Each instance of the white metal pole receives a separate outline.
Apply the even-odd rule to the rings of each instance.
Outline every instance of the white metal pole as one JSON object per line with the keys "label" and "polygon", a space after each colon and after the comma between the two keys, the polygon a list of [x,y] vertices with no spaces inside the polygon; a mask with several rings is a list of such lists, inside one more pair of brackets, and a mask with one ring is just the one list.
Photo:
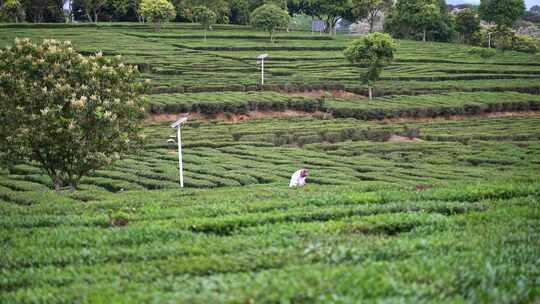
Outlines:
{"label": "white metal pole", "polygon": [[261,84],[264,85],[264,57],[261,61]]}
{"label": "white metal pole", "polygon": [[182,154],[181,135],[181,126],[180,124],[177,128],[177,134],[179,159],[179,165],[180,183],[182,188],[184,187],[183,176],[183,169]]}

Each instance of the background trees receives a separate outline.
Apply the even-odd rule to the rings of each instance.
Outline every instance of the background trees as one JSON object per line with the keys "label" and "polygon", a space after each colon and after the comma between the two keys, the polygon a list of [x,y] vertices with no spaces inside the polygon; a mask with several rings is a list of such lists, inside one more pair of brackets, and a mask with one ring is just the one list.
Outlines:
{"label": "background trees", "polygon": [[123,64],[119,57],[105,58],[99,53],[94,56],[86,57],[79,55],[70,43],[47,40],[40,44],[34,44],[27,39],[17,39],[14,46],[3,49],[0,53],[0,132],[0,160],[11,166],[18,161],[37,161],[52,180],[57,190],[66,185],[75,188],[81,177],[96,169],[109,164],[123,153],[136,146],[139,141],[143,115],[143,100],[139,97],[145,90],[145,85],[136,80],[138,73],[134,67]]}
{"label": "background trees", "polygon": [[89,22],[93,22],[98,23],[99,15],[101,11],[102,10],[109,0],[75,0],[73,3],[74,7],[79,7],[83,9],[84,9],[85,14]]}
{"label": "background trees", "polygon": [[20,0],[6,0],[2,3],[0,3],[0,21],[4,20],[9,22],[13,22],[17,23],[24,20],[25,15],[24,8]]}
{"label": "background trees", "polygon": [[158,32],[161,30],[161,24],[168,21],[176,16],[176,12],[175,8],[169,1],[165,0],[142,0],[140,7],[140,12],[143,17],[147,20],[155,24],[155,31]]}
{"label": "background trees", "polygon": [[326,32],[332,33],[339,18],[351,14],[352,4],[351,0],[303,0],[301,4],[301,11],[306,14],[317,18],[325,21],[326,25]]}
{"label": "background trees", "polygon": [[374,82],[378,80],[384,67],[392,62],[397,46],[396,44],[390,35],[381,33],[374,33],[363,36],[361,39],[354,40],[348,48],[344,50],[344,54],[347,60],[352,63],[363,66],[367,65],[367,72],[362,75],[363,82],[368,85],[369,93],[369,98],[372,99],[372,87]]}
{"label": "background trees", "polygon": [[286,11],[277,6],[273,4],[266,4],[256,9],[251,15],[250,19],[252,26],[258,29],[265,31],[269,33],[271,42],[273,42],[273,35],[276,30],[280,28],[287,27],[290,20],[290,17]]}

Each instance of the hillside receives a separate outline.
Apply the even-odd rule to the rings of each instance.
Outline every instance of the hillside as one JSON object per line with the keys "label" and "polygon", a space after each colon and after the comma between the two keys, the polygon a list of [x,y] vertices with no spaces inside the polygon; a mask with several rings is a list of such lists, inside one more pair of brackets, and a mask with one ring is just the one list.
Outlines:
{"label": "hillside", "polygon": [[[107,56],[122,55],[127,62],[135,64],[152,83],[143,148],[82,179],[78,191],[51,191],[51,181],[34,162],[0,168],[0,241],[3,257],[0,262],[0,302],[10,303],[275,303],[440,302],[495,303],[533,303],[540,300],[540,207],[540,56],[502,51],[489,60],[467,54],[468,46],[400,40],[396,59],[375,85],[377,99],[367,100],[365,86],[358,81],[360,69],[345,62],[341,50],[355,37],[341,35],[331,37],[302,32],[281,33],[273,45],[264,34],[241,26],[216,26],[204,43],[202,31],[192,24],[168,24],[160,34],[141,24],[105,23],[95,25],[0,25],[0,47],[11,44],[15,37],[71,40],[80,51],[89,55],[101,50]],[[190,118],[182,132],[186,189],[179,189],[176,145],[170,122],[189,112]],[[308,186],[298,189],[286,188],[291,174],[299,168],[309,168]],[[263,52],[268,53],[266,86],[259,86],[259,70],[255,57]]]}

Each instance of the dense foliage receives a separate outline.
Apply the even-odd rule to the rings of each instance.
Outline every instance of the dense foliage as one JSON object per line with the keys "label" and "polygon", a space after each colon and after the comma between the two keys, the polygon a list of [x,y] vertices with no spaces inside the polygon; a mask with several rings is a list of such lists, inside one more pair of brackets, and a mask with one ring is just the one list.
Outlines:
{"label": "dense foliage", "polygon": [[94,170],[109,164],[133,147],[140,140],[141,120],[144,111],[142,101],[139,97],[145,87],[136,81],[138,74],[134,67],[123,64],[119,58],[104,58],[101,53],[88,57],[81,56],[74,49],[70,42],[47,40],[40,44],[35,44],[26,39],[17,39],[14,45],[0,50],[0,143],[0,156],[5,164],[12,165],[18,161],[37,161],[50,177],[56,189],[68,185],[74,188],[82,177]]}

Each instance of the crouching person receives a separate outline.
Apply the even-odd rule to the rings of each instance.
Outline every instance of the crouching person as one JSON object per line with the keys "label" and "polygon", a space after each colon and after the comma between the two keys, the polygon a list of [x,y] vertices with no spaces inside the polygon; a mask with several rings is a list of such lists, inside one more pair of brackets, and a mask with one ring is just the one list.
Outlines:
{"label": "crouching person", "polygon": [[289,186],[290,188],[295,187],[301,187],[305,185],[308,174],[308,170],[306,169],[301,169],[297,171],[292,175]]}

